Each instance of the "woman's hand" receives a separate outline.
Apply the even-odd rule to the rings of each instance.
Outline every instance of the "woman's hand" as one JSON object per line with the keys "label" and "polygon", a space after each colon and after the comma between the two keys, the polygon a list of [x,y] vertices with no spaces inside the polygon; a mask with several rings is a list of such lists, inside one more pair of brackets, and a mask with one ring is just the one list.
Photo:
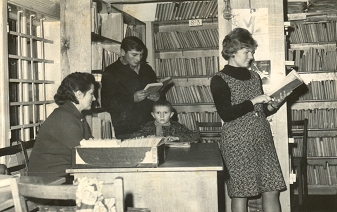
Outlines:
{"label": "woman's hand", "polygon": [[272,99],[272,98],[265,94],[261,94],[263,95],[260,95],[250,100],[251,101],[253,105],[260,103],[269,103]]}
{"label": "woman's hand", "polygon": [[269,103],[269,106],[273,109],[278,109],[284,102],[286,98],[286,97],[290,95],[292,91],[291,91],[287,93],[285,92],[287,91],[282,91],[284,92],[280,93],[280,95],[273,98],[272,99]]}
{"label": "woman's hand", "polygon": [[141,90],[134,93],[134,102],[140,102],[144,100],[145,98],[149,96],[149,92],[144,90]]}

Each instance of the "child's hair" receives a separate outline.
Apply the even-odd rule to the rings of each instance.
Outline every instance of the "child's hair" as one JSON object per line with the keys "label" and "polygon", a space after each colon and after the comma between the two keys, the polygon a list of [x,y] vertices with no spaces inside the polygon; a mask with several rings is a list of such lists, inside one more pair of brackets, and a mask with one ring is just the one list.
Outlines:
{"label": "child's hair", "polygon": [[154,113],[155,107],[160,106],[165,106],[169,108],[172,113],[174,109],[173,108],[172,104],[168,101],[164,99],[159,99],[159,100],[154,102],[153,105],[152,110]]}
{"label": "child's hair", "polygon": [[251,34],[248,30],[241,28],[235,28],[235,29],[231,31],[228,35],[226,35],[222,43],[222,45],[223,49],[221,53],[224,59],[228,60],[231,56],[239,50],[243,48],[254,50],[257,48],[257,43],[253,38]]}

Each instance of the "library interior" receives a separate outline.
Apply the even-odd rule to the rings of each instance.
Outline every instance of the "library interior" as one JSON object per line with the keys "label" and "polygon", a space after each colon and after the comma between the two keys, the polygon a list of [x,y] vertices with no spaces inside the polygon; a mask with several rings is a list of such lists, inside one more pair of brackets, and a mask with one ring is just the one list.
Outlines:
{"label": "library interior", "polygon": [[[2,42],[0,74],[0,115],[0,211],[45,211],[184,212],[190,211],[197,212],[270,212],[332,212],[337,210],[337,0],[75,0],[2,0],[0,4],[0,38]],[[268,134],[272,152],[246,148],[265,139]],[[274,171],[266,160],[273,160],[282,177],[278,187],[264,184],[276,184]],[[269,199],[271,192],[280,208],[271,210]],[[255,160],[261,162],[257,166],[268,173],[256,174]],[[250,89],[244,89],[247,81],[259,83]],[[241,53],[250,62],[242,66]],[[242,199],[244,208],[236,207]],[[222,94],[214,94],[220,86]],[[220,79],[221,86],[214,83]],[[61,170],[61,175],[54,170]]]}

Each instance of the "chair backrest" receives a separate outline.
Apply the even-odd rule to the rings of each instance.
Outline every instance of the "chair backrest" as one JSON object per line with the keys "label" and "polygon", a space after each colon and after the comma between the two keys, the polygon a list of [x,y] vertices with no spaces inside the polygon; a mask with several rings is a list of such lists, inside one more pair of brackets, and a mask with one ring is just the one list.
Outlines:
{"label": "chair backrest", "polygon": [[196,129],[198,136],[200,140],[207,139],[220,139],[221,137],[221,132],[222,122],[202,122],[196,121]]}
{"label": "chair backrest", "polygon": [[[307,157],[307,151],[308,133],[308,119],[306,118],[302,120],[291,121],[290,132],[291,137],[295,138],[298,137],[302,138],[302,143],[296,147],[299,148],[300,148],[301,157]],[[300,157],[298,156],[293,156],[296,157]]]}
{"label": "chair backrest", "polygon": [[26,170],[28,166],[28,157],[25,145],[24,146],[24,142],[20,141],[17,142],[19,143],[8,147],[1,148],[0,151],[0,157],[7,156],[13,156],[15,155],[17,159],[17,164],[16,164],[13,166],[9,167],[7,163],[7,168],[8,174],[10,174],[17,171]]}
{"label": "chair backrest", "polygon": [[16,204],[20,204],[20,202],[17,194],[15,197],[16,192],[15,191],[13,196],[13,191],[17,190],[17,184],[16,179],[14,176],[8,175],[0,175],[0,211],[4,211],[8,209],[10,209]]}
{"label": "chair backrest", "polygon": [[[77,185],[61,185],[49,184],[33,183],[27,182],[27,176],[24,181],[19,180],[17,187],[17,191],[14,191],[14,196],[16,192],[20,199],[20,204],[15,204],[15,212],[25,212],[28,210],[25,202],[25,198],[49,199],[50,200],[76,200],[76,194],[78,187]],[[102,191],[101,191],[104,198],[115,198],[115,204],[116,212],[124,212],[124,191],[123,180],[120,178],[116,178],[113,183],[103,184]]]}

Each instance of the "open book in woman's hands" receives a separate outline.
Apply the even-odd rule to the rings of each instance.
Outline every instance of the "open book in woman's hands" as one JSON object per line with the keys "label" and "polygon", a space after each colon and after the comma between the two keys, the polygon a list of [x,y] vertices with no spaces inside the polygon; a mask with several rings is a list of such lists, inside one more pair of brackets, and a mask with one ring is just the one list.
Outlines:
{"label": "open book in woman's hands", "polygon": [[294,70],[287,75],[273,91],[268,94],[270,97],[275,98],[281,98],[284,94],[288,95],[296,88],[303,84],[303,80],[298,73]]}

